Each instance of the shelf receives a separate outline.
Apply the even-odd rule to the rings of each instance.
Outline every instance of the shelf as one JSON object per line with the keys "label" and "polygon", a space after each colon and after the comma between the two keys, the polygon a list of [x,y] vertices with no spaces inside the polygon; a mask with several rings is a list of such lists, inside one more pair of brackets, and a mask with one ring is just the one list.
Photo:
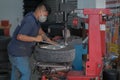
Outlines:
{"label": "shelf", "polygon": [[11,28],[11,25],[5,27],[4,26],[0,26],[0,29],[7,29]]}

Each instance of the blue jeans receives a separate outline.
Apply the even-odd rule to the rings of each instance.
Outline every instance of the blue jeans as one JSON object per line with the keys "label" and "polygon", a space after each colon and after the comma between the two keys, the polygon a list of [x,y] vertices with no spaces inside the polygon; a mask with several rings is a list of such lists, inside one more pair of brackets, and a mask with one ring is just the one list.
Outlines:
{"label": "blue jeans", "polygon": [[9,59],[11,63],[12,67],[11,78],[11,80],[19,80],[19,77],[17,77],[17,71],[21,72],[20,73],[20,80],[30,80],[31,76],[31,71],[30,64],[30,60],[29,59],[31,58],[27,57],[18,57],[10,56],[9,54]]}

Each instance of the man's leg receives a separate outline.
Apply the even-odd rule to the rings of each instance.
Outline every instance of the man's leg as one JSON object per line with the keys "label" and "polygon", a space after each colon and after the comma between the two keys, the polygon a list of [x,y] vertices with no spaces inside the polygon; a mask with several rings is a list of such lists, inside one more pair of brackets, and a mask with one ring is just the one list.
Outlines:
{"label": "man's leg", "polygon": [[17,76],[18,71],[15,65],[14,66],[15,63],[14,58],[13,58],[9,56],[9,59],[11,63],[12,67],[11,76],[11,80],[18,80],[18,74]]}
{"label": "man's leg", "polygon": [[30,66],[29,57],[14,57],[15,63],[16,64],[14,64],[19,71],[21,75],[21,76],[20,80],[30,80],[31,76],[31,70]]}
{"label": "man's leg", "polygon": [[17,60],[17,67],[21,74],[21,76],[20,80],[30,80],[31,76],[31,72],[30,63],[29,57],[19,57]]}

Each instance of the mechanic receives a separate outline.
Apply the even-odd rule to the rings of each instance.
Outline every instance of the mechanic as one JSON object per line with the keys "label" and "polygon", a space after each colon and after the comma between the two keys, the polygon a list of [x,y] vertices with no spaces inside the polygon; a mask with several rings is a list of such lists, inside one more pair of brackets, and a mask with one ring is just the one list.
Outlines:
{"label": "mechanic", "polygon": [[19,71],[20,73],[20,80],[30,80],[31,78],[31,74],[30,61],[30,57],[32,53],[33,49],[34,45],[35,47],[36,42],[40,42],[44,40],[45,40],[49,42],[54,44],[54,42],[49,39],[45,34],[45,33],[41,28],[41,27],[40,23],[45,22],[47,18],[48,14],[48,11],[45,4],[44,3],[40,3],[36,8],[34,12],[31,12],[26,15],[22,21],[20,25],[18,25],[14,32],[12,39],[9,44],[8,47],[8,51],[9,59],[11,63],[12,67],[11,78],[11,80],[19,80],[17,76],[17,73],[15,72]]}

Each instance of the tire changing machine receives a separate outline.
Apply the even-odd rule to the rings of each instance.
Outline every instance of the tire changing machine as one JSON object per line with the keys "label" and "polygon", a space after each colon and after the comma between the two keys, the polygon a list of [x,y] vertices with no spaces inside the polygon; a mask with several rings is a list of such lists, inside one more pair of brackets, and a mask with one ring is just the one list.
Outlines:
{"label": "tire changing machine", "polygon": [[97,8],[99,9],[83,9],[83,13],[84,15],[88,15],[88,54],[87,58],[88,57],[86,62],[85,65],[85,70],[83,71],[69,71],[67,75],[67,80],[101,80],[101,76],[103,68],[103,57],[105,54],[105,29],[104,31],[102,30],[101,32],[100,27],[100,26],[103,22],[102,19],[102,15],[106,14],[110,14],[110,10],[108,9],[101,9]]}

